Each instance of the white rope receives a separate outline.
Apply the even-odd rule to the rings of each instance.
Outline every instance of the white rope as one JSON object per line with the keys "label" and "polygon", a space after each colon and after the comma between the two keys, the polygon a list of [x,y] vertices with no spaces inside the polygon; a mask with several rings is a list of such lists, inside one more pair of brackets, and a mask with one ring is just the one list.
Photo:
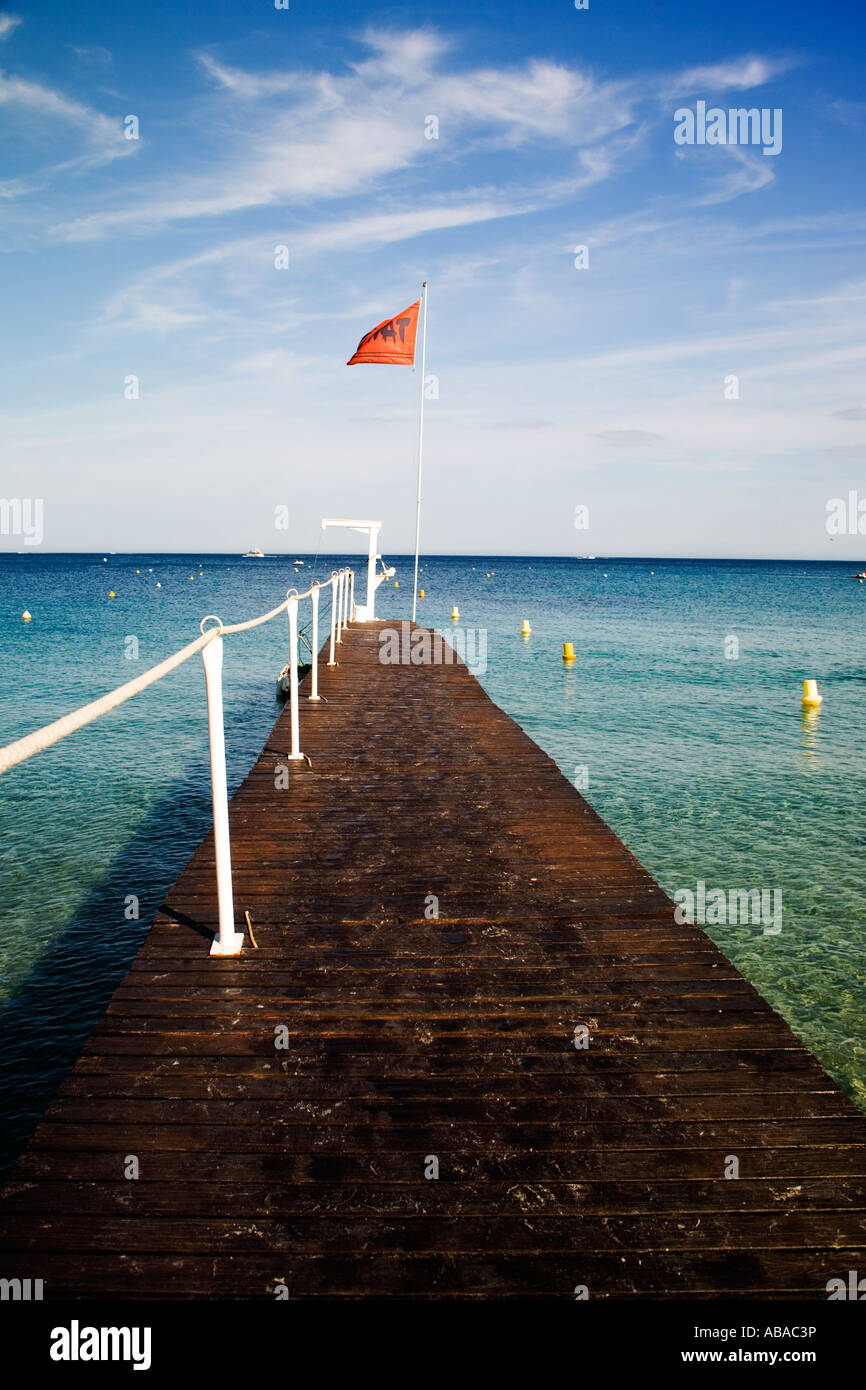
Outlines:
{"label": "white rope", "polygon": [[215,627],[158,665],[151,668],[140,676],[109,693],[0,750],[0,774],[38,752],[42,751],[131,698],[166,675],[208,644],[218,635],[219,630]]}
{"label": "white rope", "polygon": [[287,609],[288,605],[288,599],[273,610],[252,620],[232,625],[227,625],[222,629],[223,635],[227,635],[241,632],[261,625],[271,620]]}
{"label": "white rope", "polygon": [[[200,637],[140,676],[69,714],[0,749],[0,774],[52,746],[70,734],[85,726],[133,697],[168,674],[210,643],[217,636],[234,634],[263,624],[286,610],[292,598],[302,599],[308,597],[314,588],[331,587],[329,583],[314,585],[302,595],[297,596],[293,593],[278,607],[266,614],[243,623],[225,626],[216,618],[219,626],[203,631]],[[202,625],[210,619],[204,618]]]}
{"label": "white rope", "polygon": [[229,635],[241,632],[264,624],[288,609],[290,599],[295,599],[299,602],[311,595],[314,589],[321,590],[325,588],[330,588],[330,581],[314,583],[309,589],[302,594],[298,594],[293,589],[283,603],[270,612],[245,622],[226,626],[222,630],[223,635]]}

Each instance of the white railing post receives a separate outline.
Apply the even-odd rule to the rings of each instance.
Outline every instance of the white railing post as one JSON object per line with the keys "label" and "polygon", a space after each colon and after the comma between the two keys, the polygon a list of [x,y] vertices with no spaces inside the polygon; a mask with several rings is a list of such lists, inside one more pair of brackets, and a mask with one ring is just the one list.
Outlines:
{"label": "white railing post", "polygon": [[[241,953],[244,937],[235,930],[229,826],[222,687],[223,639],[218,634],[202,650],[206,684],[215,854],[218,908],[218,933],[212,944],[210,954],[217,956],[235,956]],[[216,619],[219,624],[218,633],[222,633],[222,621]],[[202,633],[208,618],[204,618],[201,625]]]}
{"label": "white railing post", "polygon": [[349,595],[349,620],[350,622],[354,621],[355,610],[354,597],[354,571],[352,570],[349,575],[350,594]]}
{"label": "white railing post", "polygon": [[335,634],[336,612],[336,595],[337,575],[333,571],[330,579],[331,593],[330,620],[330,647],[328,665],[333,666],[337,664],[335,658]]}
{"label": "white railing post", "polygon": [[311,636],[312,656],[311,679],[311,692],[307,699],[317,701],[321,698],[318,694],[318,614],[319,584],[314,584],[311,593],[312,615],[312,631]]}
{"label": "white railing post", "polygon": [[287,596],[288,600],[287,608],[290,640],[290,707],[291,745],[290,760],[298,760],[303,757],[299,747],[298,675],[298,626],[297,622],[298,606],[297,595],[290,592]]}
{"label": "white railing post", "polygon": [[376,563],[379,540],[379,524],[375,528],[371,528],[369,535],[369,541],[367,571],[367,590],[365,616],[365,621],[373,621],[375,613],[375,593],[377,588],[376,573]]}
{"label": "white railing post", "polygon": [[344,590],[345,570],[341,570],[338,574],[337,618],[337,623],[336,640],[337,644],[341,644],[342,638],[343,594]]}

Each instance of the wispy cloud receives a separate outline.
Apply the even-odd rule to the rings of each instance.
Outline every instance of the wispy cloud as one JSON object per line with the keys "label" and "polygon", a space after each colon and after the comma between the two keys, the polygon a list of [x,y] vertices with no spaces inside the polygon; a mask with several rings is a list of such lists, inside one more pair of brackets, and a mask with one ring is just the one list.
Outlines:
{"label": "wispy cloud", "polygon": [[22,134],[57,137],[58,130],[66,140],[70,131],[78,136],[79,144],[67,157],[42,168],[17,183],[16,194],[29,193],[42,186],[58,173],[76,170],[91,169],[134,154],[140,142],[125,140],[121,121],[107,116],[91,107],[41,83],[0,73],[0,110],[12,113],[22,124]]}
{"label": "wispy cloud", "polygon": [[310,88],[315,85],[314,79],[288,72],[266,74],[252,73],[221,63],[208,53],[198,53],[197,61],[206,74],[218,85],[238,97],[253,101],[265,96],[269,96],[294,89]]}
{"label": "wispy cloud", "polygon": [[596,432],[596,437],[609,444],[632,446],[639,446],[662,442],[663,436],[654,432],[641,429],[607,429]]}
{"label": "wispy cloud", "polygon": [[800,60],[792,56],[770,58],[753,55],[738,58],[715,64],[694,67],[665,79],[661,85],[663,95],[668,98],[695,93],[699,95],[720,93],[724,91],[742,91],[764,85],[799,65]]}
{"label": "wispy cloud", "polygon": [[[442,209],[419,220],[429,231],[558,205],[628,170],[647,152],[650,132],[659,124],[658,95],[702,88],[742,90],[784,72],[792,60],[749,56],[668,76],[639,75],[627,80],[596,75],[574,64],[532,57],[516,65],[454,68],[452,41],[431,28],[405,31],[368,28],[358,42],[362,55],[335,72],[294,66],[252,71],[227,63],[212,48],[193,55],[204,83],[179,119],[188,126],[189,138],[151,152],[153,173],[144,181],[78,204],[62,222],[37,220],[42,233],[75,243],[121,235],[155,235],[167,229],[229,219],[261,208],[317,209],[341,199],[375,198],[369,226],[393,220],[395,242],[416,234],[405,205],[406,181],[425,177],[433,164],[441,184]],[[0,78],[0,104],[43,123],[60,118],[84,137],[85,149],[46,170],[44,177],[109,161],[134,151],[140,142],[123,140],[119,123],[41,83],[13,77]],[[711,207],[759,190],[773,179],[773,170],[736,149],[714,161],[710,182],[697,204]],[[466,185],[463,169],[493,155],[498,159],[496,183],[478,199]],[[99,45],[76,45],[75,54],[90,63],[110,64],[111,53]],[[30,177],[0,187],[6,200],[33,192],[41,181]],[[536,179],[526,181],[526,151],[539,151]],[[425,138],[430,116],[438,123],[435,140]],[[338,231],[325,229],[333,246],[341,244]],[[451,218],[445,208],[450,203],[463,210]]]}
{"label": "wispy cloud", "polygon": [[[697,207],[716,206],[757,191],[773,183],[775,178],[774,171],[769,161],[757,154],[735,145],[727,144],[702,149],[696,153],[703,157],[709,148],[711,156],[710,172],[715,175],[708,190],[693,201]],[[718,170],[723,165],[728,166],[718,178]],[[694,156],[695,150],[689,147],[689,154]]]}
{"label": "wispy cloud", "polygon": [[239,373],[259,376],[284,378],[295,375],[299,371],[308,366],[314,365],[317,359],[298,355],[281,348],[276,348],[251,355],[234,363],[234,371]]}
{"label": "wispy cloud", "polygon": [[[156,234],[219,222],[252,210],[279,209],[283,222],[252,237],[225,236],[210,247],[141,271],[106,301],[98,327],[168,335],[208,324],[222,331],[241,321],[298,326],[304,316],[286,300],[275,316],[270,296],[274,244],[287,243],[295,267],[332,252],[362,253],[434,233],[549,212],[634,165],[651,152],[649,136],[660,121],[655,107],[660,79],[605,80],[563,63],[530,59],[519,66],[447,69],[454,45],[435,31],[421,28],[404,33],[369,29],[362,39],[364,54],[337,74],[298,67],[250,71],[225,63],[212,50],[195,55],[207,85],[203,106],[190,107],[189,120],[205,131],[203,147],[195,146],[196,165],[205,172],[188,175],[181,165],[136,185],[134,199],[125,195],[51,227],[52,236],[83,243],[123,233]],[[705,179],[696,197],[685,183],[678,196],[614,220],[596,231],[594,246],[677,237],[694,250],[693,209],[710,209],[765,187],[774,177],[768,162],[736,147],[681,151]],[[669,84],[712,83],[737,89],[768,79],[790,62],[749,57],[663,79]],[[482,189],[466,184],[462,165],[498,149],[497,181]],[[532,273],[517,272],[509,293],[533,302]],[[432,166],[437,170],[438,194],[418,202],[418,182]],[[537,178],[527,178],[523,146],[540,151]],[[433,113],[439,122],[438,141],[424,139],[425,121]],[[328,204],[343,203],[339,217],[329,213]]]}
{"label": "wispy cloud", "polygon": [[14,15],[7,13],[0,13],[0,41],[9,36],[22,22],[20,18]]}
{"label": "wispy cloud", "polygon": [[74,45],[70,45],[71,50],[82,63],[105,69],[110,68],[113,64],[113,55],[109,49],[100,45]]}
{"label": "wispy cloud", "polygon": [[[134,277],[126,287],[113,295],[102,311],[101,325],[135,330],[152,329],[162,334],[203,321],[225,319],[225,312],[214,307],[212,280],[202,282],[200,293],[195,290],[195,277],[230,266],[235,276],[245,271],[248,284],[271,275],[275,245],[285,243],[285,229],[246,238],[236,238],[210,247],[191,256],[156,265]],[[370,250],[440,230],[461,228],[496,219],[519,216],[533,210],[530,204],[512,206],[479,199],[460,205],[435,205],[413,208],[400,213],[363,215],[324,223],[288,236],[291,257],[307,261],[339,249]]]}
{"label": "wispy cloud", "polygon": [[[459,164],[483,147],[514,151],[528,141],[567,146],[575,168],[547,181],[539,196],[550,201],[564,198],[610,176],[627,150],[614,142],[632,127],[639,91],[620,81],[600,81],[562,64],[536,60],[508,69],[482,68],[459,73],[439,70],[450,44],[427,29],[398,34],[369,29],[362,40],[369,54],[339,75],[295,70],[249,72],[225,64],[210,52],[197,54],[198,65],[214,88],[212,99],[225,98],[233,104],[215,117],[220,139],[196,161],[210,166],[205,174],[157,179],[134,202],[84,213],[55,231],[71,240],[91,240],[129,229],[146,234],[172,223],[223,217],[246,210],[301,202],[309,205],[391,188],[395,180],[438,156],[441,168],[459,181]],[[513,203],[523,183],[514,171],[510,192],[507,181],[498,183],[507,203]],[[425,122],[432,113],[438,122],[437,144],[425,138]],[[460,201],[466,190],[454,189]]]}
{"label": "wispy cloud", "polygon": [[822,109],[824,114],[838,123],[860,131],[866,124],[866,102],[835,99],[825,104]]}

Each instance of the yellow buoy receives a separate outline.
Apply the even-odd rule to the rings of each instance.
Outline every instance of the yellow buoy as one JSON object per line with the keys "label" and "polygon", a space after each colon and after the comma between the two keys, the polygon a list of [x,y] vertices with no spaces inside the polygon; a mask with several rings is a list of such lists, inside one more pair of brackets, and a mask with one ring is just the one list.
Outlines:
{"label": "yellow buoy", "polygon": [[394,582],[394,586],[395,588],[399,587],[399,585],[398,581],[395,580]]}
{"label": "yellow buoy", "polygon": [[527,619],[523,619],[521,626],[521,635],[526,636],[530,636],[532,630],[529,622]]}
{"label": "yellow buoy", "polygon": [[572,642],[563,642],[563,660],[567,662],[575,660],[575,656],[574,647]]}
{"label": "yellow buoy", "polygon": [[116,595],[114,591],[109,591],[109,597],[112,598],[116,597]]}
{"label": "yellow buoy", "polygon": [[452,620],[458,620],[460,617],[459,608],[455,605],[452,609],[451,616]]}
{"label": "yellow buoy", "polygon": [[817,681],[813,679],[805,679],[803,682],[803,692],[802,703],[804,706],[815,707],[819,706],[823,701],[823,697],[818,691]]}
{"label": "yellow buoy", "polygon": [[136,572],[137,576],[138,575],[140,574],[140,570],[137,569]]}
{"label": "yellow buoy", "polygon": [[32,620],[32,616],[28,610],[24,610],[22,614],[22,621],[28,622]]}
{"label": "yellow buoy", "polygon": [[425,591],[423,588],[419,590],[419,597],[424,599],[425,595]]}

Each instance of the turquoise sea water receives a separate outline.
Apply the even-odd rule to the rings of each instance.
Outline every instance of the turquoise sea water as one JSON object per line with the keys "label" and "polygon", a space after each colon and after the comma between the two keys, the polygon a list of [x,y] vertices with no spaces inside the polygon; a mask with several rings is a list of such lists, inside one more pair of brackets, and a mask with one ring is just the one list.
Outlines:
{"label": "turquoise sea water", "polygon": [[[667,891],[706,888],[782,890],[782,932],[767,935],[760,924],[707,925],[708,932],[857,1102],[866,1107],[864,848],[866,841],[866,674],[862,654],[866,587],[849,578],[852,566],[820,563],[444,557],[423,561],[419,620],[451,632],[450,609],[458,603],[462,628],[486,632],[485,688],[572,777],[588,781],[584,794]],[[209,790],[203,672],[198,657],[135,700],[0,779],[0,1155],[8,1166],[92,1029],[147,929],[150,915],[209,825]],[[235,622],[276,605],[286,590],[349,560],[363,576],[359,557],[332,557],[296,571],[289,557],[246,560],[230,556],[38,556],[0,555],[0,744],[20,736],[139,673],[197,635],[199,618],[210,612]],[[277,712],[274,680],[287,655],[287,628],[281,619],[227,642],[224,683],[230,791],[253,763]],[[412,561],[388,555],[401,585],[377,593],[378,616],[409,617]],[[816,677],[826,700],[818,714],[802,714],[801,680]],[[127,920],[124,907],[132,894],[139,899],[139,920]],[[564,666],[560,644],[573,640],[577,661]],[[138,638],[138,660],[126,657],[129,636]],[[533,626],[528,641],[519,636],[523,617]]]}

